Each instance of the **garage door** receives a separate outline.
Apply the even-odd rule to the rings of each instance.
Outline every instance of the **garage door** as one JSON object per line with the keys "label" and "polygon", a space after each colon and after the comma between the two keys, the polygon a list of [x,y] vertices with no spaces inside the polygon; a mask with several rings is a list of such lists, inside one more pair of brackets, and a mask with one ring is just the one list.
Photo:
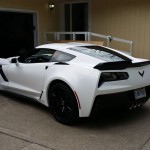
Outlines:
{"label": "garage door", "polygon": [[27,13],[6,12],[0,12],[0,57],[6,58],[8,57],[21,55],[23,53],[32,49],[33,49],[34,45],[34,33],[33,18],[33,14]]}

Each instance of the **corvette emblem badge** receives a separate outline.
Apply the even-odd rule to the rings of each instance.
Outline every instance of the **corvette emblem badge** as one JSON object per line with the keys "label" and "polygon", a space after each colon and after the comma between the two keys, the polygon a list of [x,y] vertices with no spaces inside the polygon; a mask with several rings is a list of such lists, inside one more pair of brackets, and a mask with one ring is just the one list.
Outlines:
{"label": "corvette emblem badge", "polygon": [[137,72],[139,73],[141,77],[143,77],[145,72],[144,71],[142,72]]}

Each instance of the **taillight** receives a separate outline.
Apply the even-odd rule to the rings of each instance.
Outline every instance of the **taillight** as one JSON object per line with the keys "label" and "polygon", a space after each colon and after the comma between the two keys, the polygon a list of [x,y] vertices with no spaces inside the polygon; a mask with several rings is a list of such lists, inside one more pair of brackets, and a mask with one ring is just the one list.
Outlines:
{"label": "taillight", "polygon": [[102,72],[100,78],[99,82],[98,87],[101,87],[99,86],[105,82],[108,82],[122,80],[126,80],[130,77],[129,76],[127,72]]}

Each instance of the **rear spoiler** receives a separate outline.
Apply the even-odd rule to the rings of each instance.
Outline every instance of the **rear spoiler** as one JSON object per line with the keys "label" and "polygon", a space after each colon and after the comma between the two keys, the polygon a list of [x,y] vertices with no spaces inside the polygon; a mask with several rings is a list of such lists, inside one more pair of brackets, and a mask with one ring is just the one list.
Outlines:
{"label": "rear spoiler", "polygon": [[140,67],[145,66],[150,64],[150,61],[139,62],[137,63],[133,63],[130,61],[121,61],[117,62],[113,62],[101,63],[95,66],[94,68],[100,70],[122,70],[127,68]]}

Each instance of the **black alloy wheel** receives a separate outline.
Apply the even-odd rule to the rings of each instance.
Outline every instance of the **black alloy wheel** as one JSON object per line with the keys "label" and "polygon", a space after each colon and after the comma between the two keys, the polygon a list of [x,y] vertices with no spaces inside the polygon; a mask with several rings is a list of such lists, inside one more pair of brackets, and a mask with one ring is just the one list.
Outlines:
{"label": "black alloy wheel", "polygon": [[79,115],[77,102],[74,94],[72,90],[66,84],[62,83],[56,83],[50,88],[49,93],[49,106],[51,110],[52,114],[57,121],[63,124],[69,125],[73,123],[78,119]]}

